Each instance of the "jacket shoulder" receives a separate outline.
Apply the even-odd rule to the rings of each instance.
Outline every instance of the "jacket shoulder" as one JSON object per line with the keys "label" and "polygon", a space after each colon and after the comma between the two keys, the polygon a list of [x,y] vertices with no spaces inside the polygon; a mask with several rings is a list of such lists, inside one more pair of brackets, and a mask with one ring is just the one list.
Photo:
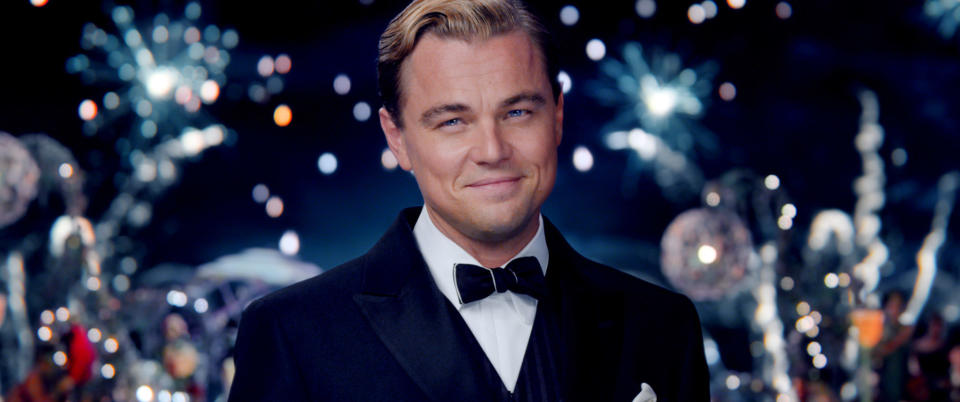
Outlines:
{"label": "jacket shoulder", "polygon": [[324,272],[316,276],[287,286],[272,292],[253,301],[245,310],[254,310],[270,314],[282,314],[297,313],[306,308],[314,308],[318,306],[336,306],[348,300],[360,288],[362,279],[361,270],[363,256],[361,256]]}

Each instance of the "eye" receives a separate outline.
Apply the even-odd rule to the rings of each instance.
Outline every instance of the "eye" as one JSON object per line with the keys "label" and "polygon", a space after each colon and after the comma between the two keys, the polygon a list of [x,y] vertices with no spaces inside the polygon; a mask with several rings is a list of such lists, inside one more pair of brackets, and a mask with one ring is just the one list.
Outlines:
{"label": "eye", "polygon": [[512,118],[522,117],[530,114],[530,110],[519,109],[515,109],[508,112],[507,113],[507,117]]}
{"label": "eye", "polygon": [[458,125],[462,123],[462,120],[459,118],[453,118],[455,119],[450,119],[445,121],[440,124],[440,126],[448,127],[452,127]]}

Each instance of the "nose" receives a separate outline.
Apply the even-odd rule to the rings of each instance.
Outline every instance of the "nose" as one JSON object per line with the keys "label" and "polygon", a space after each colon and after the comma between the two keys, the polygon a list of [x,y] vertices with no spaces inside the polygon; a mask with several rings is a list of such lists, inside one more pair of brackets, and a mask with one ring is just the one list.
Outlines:
{"label": "nose", "polygon": [[481,124],[474,136],[476,136],[473,152],[473,159],[475,163],[482,165],[495,166],[510,158],[513,149],[505,138],[502,128],[494,122],[488,122],[485,124]]}

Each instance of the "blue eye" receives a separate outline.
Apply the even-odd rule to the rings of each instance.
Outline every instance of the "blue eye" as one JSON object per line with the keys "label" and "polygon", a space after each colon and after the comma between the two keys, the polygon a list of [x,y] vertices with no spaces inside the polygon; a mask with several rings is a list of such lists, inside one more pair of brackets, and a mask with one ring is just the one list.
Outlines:
{"label": "blue eye", "polygon": [[457,118],[455,118],[443,122],[443,123],[440,124],[443,126],[453,126],[457,125],[461,123],[461,119]]}
{"label": "blue eye", "polygon": [[508,117],[521,117],[526,115],[529,114],[529,110],[518,109],[514,109],[516,110],[510,110],[507,114]]}

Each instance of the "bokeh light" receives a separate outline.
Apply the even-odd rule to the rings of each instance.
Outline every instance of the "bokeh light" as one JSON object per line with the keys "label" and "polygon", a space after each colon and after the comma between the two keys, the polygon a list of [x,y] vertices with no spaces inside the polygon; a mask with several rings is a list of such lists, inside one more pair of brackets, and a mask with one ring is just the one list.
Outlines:
{"label": "bokeh light", "polygon": [[69,309],[65,307],[59,307],[56,311],[55,315],[56,315],[57,320],[61,322],[65,322],[69,320],[71,315]]}
{"label": "bokeh light", "polygon": [[572,158],[573,164],[576,170],[583,172],[589,171],[593,166],[594,162],[594,158],[592,154],[589,149],[584,146],[577,146],[574,151]]}
{"label": "bokeh light", "polygon": [[334,173],[338,166],[338,162],[336,157],[332,153],[326,152],[321,154],[319,158],[317,163],[319,171],[325,175],[329,175]]}
{"label": "bokeh light", "polygon": [[101,375],[104,379],[111,379],[115,377],[116,371],[113,365],[108,363],[101,366],[101,367],[100,371]]}
{"label": "bokeh light", "polygon": [[119,344],[117,340],[115,338],[111,337],[106,340],[105,340],[103,344],[104,350],[108,353],[113,353],[117,352],[119,348]]}
{"label": "bokeh light", "polygon": [[353,115],[356,120],[360,122],[366,121],[371,117],[372,113],[371,106],[367,103],[362,101],[355,104],[353,110]]}
{"label": "bokeh light", "polygon": [[268,55],[263,55],[259,60],[256,67],[258,74],[264,77],[268,77],[274,73],[274,61],[272,57]]}
{"label": "bokeh light", "polygon": [[655,14],[657,6],[654,0],[637,0],[635,4],[635,10],[638,15],[643,18],[650,18]]}
{"label": "bokeh light", "polygon": [[53,354],[53,360],[56,365],[62,367],[66,365],[67,363],[67,356],[65,352],[61,351],[58,351]]}
{"label": "bokeh light", "polygon": [[96,328],[91,328],[87,333],[88,340],[93,343],[95,343],[99,342],[102,338],[102,334],[100,330]]}
{"label": "bokeh light", "polygon": [[101,286],[101,282],[99,278],[95,276],[88,277],[85,284],[87,289],[94,292],[99,290]]}
{"label": "bokeh light", "polygon": [[706,19],[710,19],[715,18],[718,12],[718,8],[716,4],[711,0],[706,0],[701,3],[701,7],[703,7],[705,14]]}
{"label": "bokeh light", "polygon": [[81,102],[78,108],[78,113],[81,119],[87,121],[94,119],[97,116],[98,110],[97,104],[93,101],[89,99],[86,99]]}
{"label": "bokeh light", "polygon": [[776,6],[775,11],[778,18],[785,20],[791,17],[793,12],[792,8],[790,4],[786,2],[779,2]]}
{"label": "bokeh light", "polygon": [[252,193],[253,200],[258,203],[262,203],[266,202],[270,195],[270,192],[267,186],[261,183],[254,186]]}
{"label": "bokeh light", "polygon": [[291,123],[292,119],[292,112],[289,106],[282,104],[276,107],[273,114],[273,118],[276,125],[280,127],[286,127]]}
{"label": "bokeh light", "polygon": [[565,94],[569,93],[572,88],[572,79],[568,73],[560,69],[557,76],[557,81],[560,83],[562,92]]}
{"label": "bokeh light", "polygon": [[587,42],[586,49],[586,53],[588,58],[595,61],[598,61],[604,58],[606,54],[606,46],[602,40],[596,39],[592,39]]}
{"label": "bokeh light", "polygon": [[726,377],[725,383],[726,387],[730,390],[735,390],[739,388],[741,383],[740,379],[737,375],[731,374]]}
{"label": "bokeh light", "polygon": [[41,314],[40,316],[41,322],[47,325],[49,325],[53,323],[55,319],[55,317],[53,311],[49,310],[44,310]]}
{"label": "bokeh light", "polygon": [[37,331],[37,337],[42,341],[47,342],[51,340],[52,338],[52,331],[49,327],[45,326],[41,326]]}
{"label": "bokeh light", "polygon": [[274,68],[277,74],[285,74],[289,73],[292,67],[292,61],[289,55],[283,54],[279,54],[275,60],[274,64]]}
{"label": "bokeh light", "polygon": [[772,190],[777,190],[781,185],[779,177],[775,175],[771,174],[766,176],[764,180],[764,184],[767,189]]}
{"label": "bokeh light", "polygon": [[392,151],[388,147],[381,152],[381,163],[385,170],[392,170],[398,168],[398,161]]}
{"label": "bokeh light", "polygon": [[333,85],[334,91],[339,95],[344,95],[348,94],[351,88],[351,81],[349,77],[345,74],[339,74],[334,78]]}
{"label": "bokeh light", "polygon": [[276,218],[282,215],[284,209],[284,205],[282,199],[276,196],[271,196],[267,201],[265,205],[266,212],[268,216],[272,218]]}
{"label": "bokeh light", "polygon": [[196,299],[193,305],[194,309],[197,313],[202,314],[208,311],[209,307],[209,303],[206,299],[202,298],[197,298],[199,299]]}
{"label": "bokeh light", "polygon": [[210,104],[216,101],[219,96],[220,92],[220,87],[215,81],[211,80],[207,80],[201,85],[200,92],[200,97],[204,103]]}
{"label": "bokeh light", "polygon": [[177,290],[170,290],[167,294],[166,299],[168,303],[172,306],[177,307],[185,307],[188,301],[188,297],[183,291]]}
{"label": "bokeh light", "polygon": [[571,5],[567,5],[562,8],[559,15],[561,21],[564,25],[568,26],[572,26],[576,24],[579,20],[580,16],[579,10],[575,6]]}
{"label": "bokeh light", "polygon": [[280,239],[279,244],[279,248],[282,253],[289,256],[294,256],[299,252],[300,248],[300,240],[298,235],[295,231],[291,230],[286,230],[283,234]]}
{"label": "bokeh light", "polygon": [[891,161],[894,166],[901,167],[905,165],[908,160],[908,156],[907,151],[903,148],[895,148],[891,153]]}
{"label": "bokeh light", "polygon": [[136,397],[139,402],[148,402],[152,401],[154,397],[154,393],[151,387],[146,385],[142,385],[137,388],[135,393]]}
{"label": "bokeh light", "polygon": [[68,179],[72,177],[74,173],[73,166],[69,163],[62,163],[58,168],[58,173],[60,177],[64,179]]}
{"label": "bokeh light", "polygon": [[732,83],[728,82],[723,82],[720,86],[718,90],[719,95],[723,101],[731,101],[735,99],[737,93],[736,88]]}
{"label": "bokeh light", "polygon": [[693,4],[688,8],[687,15],[690,22],[694,24],[699,24],[703,23],[706,19],[707,15],[706,11],[702,5],[698,4]]}
{"label": "bokeh light", "polygon": [[672,285],[695,300],[718,300],[740,290],[751,269],[750,261],[753,248],[750,232],[740,218],[730,212],[713,208],[701,208],[687,211],[679,215],[668,225],[661,242],[661,267],[664,274]]}
{"label": "bokeh light", "polygon": [[697,254],[699,261],[703,264],[710,264],[714,263],[717,259],[718,254],[716,248],[709,245],[701,245],[698,249]]}

